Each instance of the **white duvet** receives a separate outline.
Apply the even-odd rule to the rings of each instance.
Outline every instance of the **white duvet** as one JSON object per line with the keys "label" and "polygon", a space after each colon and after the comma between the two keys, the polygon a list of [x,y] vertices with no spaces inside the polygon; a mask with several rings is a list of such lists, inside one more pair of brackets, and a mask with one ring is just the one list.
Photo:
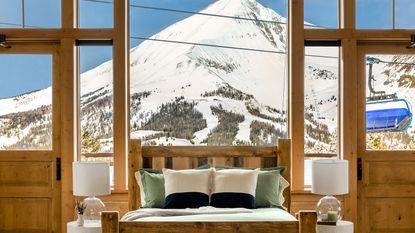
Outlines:
{"label": "white duvet", "polygon": [[196,215],[205,214],[222,214],[245,213],[251,213],[254,211],[249,209],[243,208],[217,208],[208,206],[206,207],[201,207],[197,209],[146,209],[144,208],[129,212],[120,219],[123,221],[133,221],[138,219],[147,217],[174,216]]}

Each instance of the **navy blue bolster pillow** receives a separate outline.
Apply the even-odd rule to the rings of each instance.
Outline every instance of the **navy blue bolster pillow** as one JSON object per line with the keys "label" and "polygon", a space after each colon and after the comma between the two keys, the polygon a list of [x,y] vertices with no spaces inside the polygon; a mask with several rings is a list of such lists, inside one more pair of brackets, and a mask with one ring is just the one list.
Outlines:
{"label": "navy blue bolster pillow", "polygon": [[224,192],[222,193],[216,193],[211,195],[211,201],[210,205],[214,207],[221,208],[243,208],[254,209],[255,207],[255,197],[249,194],[244,193]]}
{"label": "navy blue bolster pillow", "polygon": [[209,205],[209,195],[205,194],[206,193],[194,192],[184,192],[182,193],[173,193],[169,195],[165,198],[165,204],[163,208],[166,209],[177,209],[194,208],[198,208]]}

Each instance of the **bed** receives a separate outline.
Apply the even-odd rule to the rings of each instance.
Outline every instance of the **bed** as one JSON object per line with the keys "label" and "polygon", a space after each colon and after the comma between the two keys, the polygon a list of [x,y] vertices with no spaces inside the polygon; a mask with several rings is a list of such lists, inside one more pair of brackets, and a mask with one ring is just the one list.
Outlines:
{"label": "bed", "polygon": [[[284,205],[287,211],[278,208],[256,209],[253,213],[209,216],[199,215],[195,216],[163,217],[149,217],[134,221],[120,221],[119,212],[108,211],[101,213],[102,233],[183,233],[198,232],[202,233],[213,232],[222,233],[253,232],[315,233],[316,229],[316,214],[312,211],[299,212],[296,218],[289,214],[291,199],[290,188],[286,188],[283,193],[285,200]],[[214,165],[221,164],[238,167],[255,168],[263,168],[279,166],[286,166],[287,170],[283,176],[286,180],[291,181],[291,174],[290,170],[291,164],[291,141],[287,139],[279,139],[277,147],[255,147],[247,146],[225,147],[160,146],[141,146],[141,140],[130,140],[129,147],[128,169],[129,203],[129,210],[135,210],[141,207],[140,191],[134,175],[139,168],[147,168],[160,169],[164,168],[183,169],[195,168],[206,163]]]}

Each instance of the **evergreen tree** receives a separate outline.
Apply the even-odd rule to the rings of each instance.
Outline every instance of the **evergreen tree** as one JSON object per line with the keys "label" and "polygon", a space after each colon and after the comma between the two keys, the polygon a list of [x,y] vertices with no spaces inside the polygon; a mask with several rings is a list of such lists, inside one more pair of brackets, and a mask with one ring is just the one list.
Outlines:
{"label": "evergreen tree", "polygon": [[85,129],[87,128],[83,128],[83,132],[81,136],[81,144],[82,152],[86,152],[88,153],[95,152],[99,152],[100,150],[100,145],[98,139],[95,138],[91,136],[88,130]]}

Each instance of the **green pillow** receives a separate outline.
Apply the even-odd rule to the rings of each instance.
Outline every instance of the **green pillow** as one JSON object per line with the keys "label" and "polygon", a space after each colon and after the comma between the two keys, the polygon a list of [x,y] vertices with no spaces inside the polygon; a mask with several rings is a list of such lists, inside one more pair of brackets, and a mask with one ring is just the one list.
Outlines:
{"label": "green pillow", "polygon": [[161,208],[164,206],[165,200],[164,177],[161,170],[144,169],[140,169],[139,172],[140,172],[143,191],[144,195],[145,205],[141,206],[144,208]]}
{"label": "green pillow", "polygon": [[[283,202],[282,204],[279,199],[280,193],[280,176],[286,171],[286,167],[280,166],[281,167],[262,168],[258,175],[257,185],[256,189],[255,200],[255,207],[257,208],[278,207],[282,207]],[[250,168],[241,168],[229,166],[221,165],[216,165],[215,168],[219,170],[222,169],[252,169]],[[208,168],[212,165],[208,164],[205,164],[198,167],[199,168]]]}
{"label": "green pillow", "polygon": [[141,193],[143,201],[142,208],[163,208],[165,204],[165,195],[164,176],[162,170],[158,170],[146,168],[139,169],[139,171],[141,184],[139,183]]}
{"label": "green pillow", "polygon": [[280,170],[271,170],[267,171],[260,171],[258,176],[255,199],[255,208],[280,207],[283,203],[279,203],[279,199],[280,185],[279,186],[280,178]]}

